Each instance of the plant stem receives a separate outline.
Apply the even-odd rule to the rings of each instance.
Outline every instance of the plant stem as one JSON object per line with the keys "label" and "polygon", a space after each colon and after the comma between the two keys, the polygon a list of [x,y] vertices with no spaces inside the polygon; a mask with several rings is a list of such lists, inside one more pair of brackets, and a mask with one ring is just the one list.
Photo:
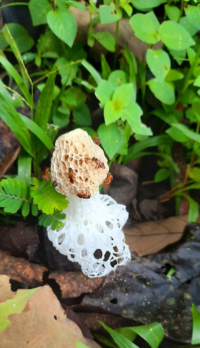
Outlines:
{"label": "plant stem", "polygon": [[119,35],[119,19],[116,24],[116,42],[115,51],[117,52],[118,51],[118,47]]}
{"label": "plant stem", "polygon": [[53,0],[53,10],[55,13],[56,9],[56,0]]}
{"label": "plant stem", "polygon": [[179,22],[182,16],[184,8],[184,0],[181,0],[181,4],[180,13],[178,21]]}

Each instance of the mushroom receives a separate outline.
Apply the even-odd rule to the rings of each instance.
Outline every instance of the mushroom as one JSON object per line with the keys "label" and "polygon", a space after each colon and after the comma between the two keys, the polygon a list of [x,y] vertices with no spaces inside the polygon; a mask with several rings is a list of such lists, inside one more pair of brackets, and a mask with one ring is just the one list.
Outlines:
{"label": "mushroom", "polygon": [[[125,242],[125,238],[122,229],[128,218],[128,213],[125,206],[117,203],[114,199],[107,195],[103,195],[98,192],[99,185],[108,179],[108,167],[107,160],[102,149],[92,141],[91,137],[84,130],[76,129],[58,138],[56,142],[51,165],[51,179],[56,190],[67,196],[69,203],[68,207],[62,212],[66,214],[66,219],[63,221],[64,225],[58,230],[51,230],[50,225],[47,229],[48,236],[57,250],[62,254],[66,255],[68,259],[74,262],[78,262],[81,266],[83,273],[90,277],[101,277],[106,275],[112,271],[119,265],[125,265],[131,258],[129,248]],[[80,198],[90,198],[86,200]]]}

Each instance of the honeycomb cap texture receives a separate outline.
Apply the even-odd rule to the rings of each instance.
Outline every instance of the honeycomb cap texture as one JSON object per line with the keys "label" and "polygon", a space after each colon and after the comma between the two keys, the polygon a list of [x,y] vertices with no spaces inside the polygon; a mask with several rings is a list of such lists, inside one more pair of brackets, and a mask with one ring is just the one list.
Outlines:
{"label": "honeycomb cap texture", "polygon": [[94,143],[92,139],[88,134],[88,133],[80,129],[76,129],[59,137],[56,142],[51,162],[51,179],[57,191],[68,197],[70,196],[79,194],[89,196],[95,195],[99,188],[99,185],[103,183],[107,176],[109,169],[106,158],[102,149]]}
{"label": "honeycomb cap texture", "polygon": [[125,265],[131,258],[129,248],[125,241],[125,237],[122,228],[128,218],[128,213],[125,206],[117,203],[114,199],[107,195],[97,194],[86,201],[75,196],[69,197],[69,206],[62,212],[66,214],[66,219],[63,227],[56,231],[51,230],[50,225],[47,229],[48,236],[53,245],[61,254],[65,255],[73,262],[78,262],[81,266],[83,273],[89,277],[101,277],[106,275],[115,269],[118,265]]}

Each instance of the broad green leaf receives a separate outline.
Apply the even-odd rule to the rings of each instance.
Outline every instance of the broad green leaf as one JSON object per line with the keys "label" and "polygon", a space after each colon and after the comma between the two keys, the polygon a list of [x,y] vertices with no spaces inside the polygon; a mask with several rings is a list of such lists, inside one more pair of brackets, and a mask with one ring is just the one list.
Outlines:
{"label": "broad green leaf", "polygon": [[121,334],[115,331],[107,326],[101,322],[99,320],[99,322],[104,328],[111,336],[114,341],[118,346],[120,348],[138,348],[138,346],[133,343],[128,339]]}
{"label": "broad green leaf", "polygon": [[153,11],[149,11],[151,12],[146,13],[146,17],[148,17],[157,31],[158,31],[160,24],[156,16]]}
{"label": "broad green leaf", "polygon": [[113,102],[116,103],[121,102],[121,103],[123,107],[127,105],[132,101],[134,93],[133,88],[133,84],[131,83],[127,84],[124,84],[118,87],[115,91],[113,97]]}
{"label": "broad green leaf", "polygon": [[147,82],[151,91],[155,96],[155,97],[163,103],[169,105],[170,105],[174,104],[175,100],[175,93],[173,88],[172,85],[166,82],[165,81],[161,82],[156,79],[153,79]]}
{"label": "broad green leaf", "polygon": [[142,9],[153,8],[158,6],[161,5],[161,4],[166,2],[166,0],[132,0],[132,4],[137,8]]}
{"label": "broad green leaf", "polygon": [[197,33],[198,29],[191,23],[190,22],[187,17],[182,17],[179,22],[188,32],[191,36],[193,36]]}
{"label": "broad green leaf", "polygon": [[78,64],[72,64],[72,62],[67,60],[65,57],[59,57],[56,63],[58,68],[58,72],[61,76],[61,81],[63,85],[71,85],[73,81],[76,76],[78,69]]}
{"label": "broad green leaf", "polygon": [[171,82],[179,80],[183,78],[184,76],[184,74],[183,74],[177,70],[171,69],[168,72],[166,78],[165,76],[165,81],[167,82]]}
{"label": "broad green leaf", "polygon": [[94,79],[97,84],[98,85],[102,79],[100,75],[96,69],[89,63],[84,59],[83,59],[81,63],[85,68],[86,69],[88,70]]}
{"label": "broad green leaf", "polygon": [[104,47],[109,51],[111,52],[115,52],[115,43],[116,45],[115,39],[112,34],[111,34],[108,32],[101,32],[93,34],[93,37]]}
{"label": "broad green leaf", "polygon": [[200,143],[200,134],[198,134],[191,130],[186,126],[182,124],[178,124],[179,123],[171,125],[179,130],[186,136],[192,140],[197,142]]}
{"label": "broad green leaf", "polygon": [[171,62],[168,53],[162,50],[161,49],[157,50],[148,49],[146,58],[148,66],[151,71],[157,79],[158,81],[162,82],[165,78],[165,77],[168,73],[171,66]]}
{"label": "broad green leaf", "polygon": [[108,81],[102,80],[99,84],[97,88],[96,89],[95,93],[96,97],[100,100],[102,108],[108,101],[110,101],[114,92],[114,88],[112,84]]}
{"label": "broad green leaf", "polygon": [[154,44],[159,41],[158,34],[157,36],[157,31],[151,20],[145,15],[143,14],[134,14],[136,15],[132,16],[129,22],[133,30],[136,37],[145,42],[149,44]]}
{"label": "broad green leaf", "polygon": [[186,51],[185,49],[183,50],[178,50],[180,51],[174,50],[169,50],[169,51],[172,56],[176,61],[179,64],[177,65],[182,65],[183,61],[184,62],[186,55]]}
{"label": "broad green leaf", "polygon": [[8,73],[15,81],[19,88],[30,105],[32,105],[32,99],[30,94],[26,86],[21,77],[17,71],[13,66],[8,60],[1,56],[0,57],[0,62]]}
{"label": "broad green leaf", "polygon": [[170,49],[175,50],[182,50],[187,48],[195,44],[194,40],[192,38],[188,32],[179,24],[172,21],[165,21],[160,25],[159,32],[160,38],[163,43]]}
{"label": "broad green leaf", "polygon": [[134,159],[136,154],[147,148],[162,145],[171,145],[172,143],[172,142],[171,138],[167,135],[162,135],[158,136],[155,136],[145,140],[138,142],[128,148],[128,154],[125,158],[124,156],[123,163],[124,165],[131,161],[133,159]]}
{"label": "broad green leaf", "polygon": [[120,101],[108,101],[105,105],[104,112],[105,124],[107,125],[114,122],[120,118],[121,116],[122,111],[123,107],[123,103],[119,100]]}
{"label": "broad green leaf", "polygon": [[[41,127],[40,127],[34,122],[32,120],[21,114],[19,114],[19,115],[21,119],[29,130],[46,146],[49,150],[53,148],[54,146],[52,142],[48,136]],[[28,152],[26,148],[24,149]]]}
{"label": "broad green leaf", "polygon": [[125,72],[121,70],[115,70],[117,71],[113,71],[110,75],[108,79],[108,80],[115,88],[128,82],[127,76]]}
{"label": "broad green leaf", "polygon": [[196,6],[187,6],[185,9],[185,13],[187,18],[189,22],[199,30],[200,30],[200,4]]}
{"label": "broad green leaf", "polygon": [[29,9],[30,11],[33,24],[35,26],[48,23],[47,22],[47,20],[46,16],[49,11],[52,10],[53,6],[47,1],[49,0],[31,0],[29,3]]}
{"label": "broad green leaf", "polygon": [[86,6],[78,2],[70,0],[67,0],[66,3],[69,7],[71,6],[81,10],[87,11],[88,10]]}
{"label": "broad green leaf", "polygon": [[33,154],[32,146],[31,137],[27,127],[16,110],[13,108],[11,104],[9,104],[3,96],[0,96],[0,116],[3,120],[13,132],[16,136],[25,150],[33,157],[34,157],[34,152]]}
{"label": "broad green leaf", "polygon": [[18,171],[17,176],[19,180],[24,181],[28,186],[30,183],[31,173],[31,169],[32,159],[29,155],[21,153],[18,158]]}
{"label": "broad green leaf", "polygon": [[174,127],[170,127],[172,128],[169,128],[166,132],[172,139],[178,142],[184,143],[184,142],[188,141],[188,137],[180,130]]}
{"label": "broad green leaf", "polygon": [[192,304],[192,316],[193,320],[192,337],[191,344],[200,344],[200,314],[194,304]]}
{"label": "broad green leaf", "polygon": [[195,168],[191,168],[189,171],[189,176],[188,174],[189,178],[190,178],[195,181],[198,182],[200,182],[200,168],[198,167],[193,167]]}
{"label": "broad green leaf", "polygon": [[105,124],[101,124],[98,129],[98,134],[101,140],[101,143],[105,151],[110,159],[114,158],[113,157],[118,151],[121,145],[121,135],[120,131],[115,123],[107,126]]}
{"label": "broad green leaf", "polygon": [[120,0],[120,6],[122,7],[129,17],[132,15],[133,9],[130,4],[124,3],[123,4]]}
{"label": "broad green leaf", "polygon": [[49,120],[50,113],[52,104],[54,90],[54,86],[55,82],[56,72],[55,72],[51,74],[50,74],[45,85],[45,86],[40,95],[37,106],[34,118],[34,122],[44,130],[46,127]]}
{"label": "broad green leaf", "polygon": [[65,91],[61,97],[60,99],[71,107],[72,109],[78,105],[83,103],[86,101],[87,97],[85,93],[79,88],[74,86],[73,86],[69,88],[65,90]]}
{"label": "broad green leaf", "polygon": [[13,299],[9,299],[4,302],[0,303],[0,332],[6,329],[11,323],[9,319],[7,318],[12,314],[17,314],[21,313],[24,309],[26,305],[27,302],[30,298],[39,288],[34,288],[36,289],[22,290],[18,290],[14,298]]}
{"label": "broad green leaf", "polygon": [[121,10],[116,7],[114,3],[109,4],[111,5],[100,5],[99,10],[100,20],[102,24],[108,24],[113,23],[118,21],[122,18],[122,14]]}
{"label": "broad green leaf", "polygon": [[88,107],[86,104],[80,104],[73,110],[74,121],[78,126],[82,127],[87,126],[91,126],[92,124],[92,122],[89,108]]}
{"label": "broad green leaf", "polygon": [[150,128],[149,128],[141,122],[141,118],[140,118],[143,113],[142,109],[140,107],[137,103],[130,103],[127,107],[123,109],[121,116],[122,120],[127,120],[133,132],[134,133],[142,135],[152,135],[152,132]]}
{"label": "broad green leaf", "polygon": [[59,7],[56,11],[52,11],[48,12],[47,17],[47,21],[50,28],[57,37],[63,41],[69,46],[71,47],[73,44],[76,36],[77,30],[77,26],[76,21],[73,15],[68,9],[64,8],[60,9]]}
{"label": "broad green leaf", "polygon": [[124,327],[122,328],[114,330],[118,332],[131,341],[134,341],[137,335],[136,333],[129,329],[131,328],[127,327]]}
{"label": "broad green leaf", "polygon": [[62,128],[68,125],[70,120],[70,110],[68,109],[61,108],[59,107],[56,112],[53,116],[53,120],[54,124],[60,128]]}
{"label": "broad green leaf", "polygon": [[165,5],[165,11],[169,19],[173,21],[178,22],[180,15],[180,9],[178,7],[174,6]]}
{"label": "broad green leaf", "polygon": [[164,337],[164,331],[162,325],[158,323],[152,323],[147,325],[137,326],[129,329],[131,330],[140,336],[149,344],[151,348],[158,348]]}
{"label": "broad green leaf", "polygon": [[156,173],[154,180],[156,183],[163,181],[169,177],[169,170],[165,168],[160,168],[162,169],[159,169]]}
{"label": "broad green leaf", "polygon": [[200,74],[196,79],[194,83],[194,86],[200,87]]}
{"label": "broad green leaf", "polygon": [[16,23],[8,23],[7,26],[18,48],[21,54],[30,50],[34,44],[34,42],[32,38],[29,35],[26,29],[22,26]]}

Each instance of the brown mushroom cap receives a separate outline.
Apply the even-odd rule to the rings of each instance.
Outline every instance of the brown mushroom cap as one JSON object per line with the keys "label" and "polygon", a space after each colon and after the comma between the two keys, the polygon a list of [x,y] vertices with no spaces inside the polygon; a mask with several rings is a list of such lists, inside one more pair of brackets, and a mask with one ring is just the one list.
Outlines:
{"label": "brown mushroom cap", "polygon": [[89,196],[94,196],[99,189],[99,185],[103,183],[107,176],[109,169],[106,158],[102,149],[94,143],[88,133],[80,129],[76,129],[59,137],[56,141],[51,163],[51,179],[57,191],[67,196],[80,194],[87,196],[84,198],[89,198]]}

